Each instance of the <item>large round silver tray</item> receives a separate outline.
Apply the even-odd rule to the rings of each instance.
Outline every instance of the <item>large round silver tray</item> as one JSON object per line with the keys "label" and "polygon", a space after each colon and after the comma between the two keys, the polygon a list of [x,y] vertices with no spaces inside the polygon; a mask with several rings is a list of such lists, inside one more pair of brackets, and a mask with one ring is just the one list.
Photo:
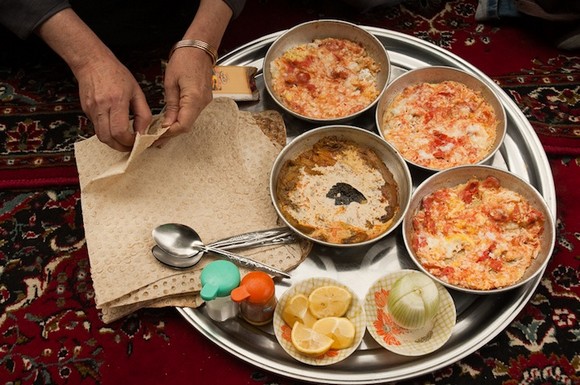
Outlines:
{"label": "large round silver tray", "polygon": [[[497,295],[481,296],[451,292],[457,308],[457,323],[448,342],[436,352],[421,357],[406,357],[394,354],[380,347],[367,333],[361,345],[353,355],[341,363],[327,367],[315,367],[300,363],[287,354],[278,344],[271,326],[259,328],[237,320],[215,323],[207,316],[203,307],[197,309],[179,308],[179,312],[200,332],[217,345],[243,360],[269,371],[296,379],[315,382],[343,384],[363,384],[403,380],[418,376],[449,365],[470,354],[499,334],[517,315],[531,297],[541,278],[538,277],[520,288]],[[554,217],[556,212],[555,190],[551,171],[544,151],[535,133],[524,115],[502,89],[480,71],[459,57],[434,45],[403,34],[372,27],[365,27],[379,38],[388,50],[392,65],[391,81],[405,71],[427,65],[444,65],[462,69],[478,76],[498,94],[506,110],[508,131],[503,146],[492,160],[492,165],[512,171],[535,186],[545,199]],[[332,277],[349,286],[363,299],[373,282],[388,272],[404,268],[415,268],[405,250],[400,229],[390,236],[370,246],[350,249],[316,246],[306,260],[291,273],[294,282],[313,276]],[[266,51],[281,32],[277,32],[249,43],[223,57],[219,64],[254,66],[258,68],[257,84],[260,90],[260,102],[241,104],[242,109],[257,111],[276,108],[276,103],[265,93],[261,70]],[[285,114],[289,140],[303,131],[315,127]],[[374,109],[368,114],[360,117],[350,124],[374,130]],[[427,175],[416,169],[412,169],[413,182],[416,187]],[[279,297],[291,284],[287,281],[277,285],[276,292]]]}

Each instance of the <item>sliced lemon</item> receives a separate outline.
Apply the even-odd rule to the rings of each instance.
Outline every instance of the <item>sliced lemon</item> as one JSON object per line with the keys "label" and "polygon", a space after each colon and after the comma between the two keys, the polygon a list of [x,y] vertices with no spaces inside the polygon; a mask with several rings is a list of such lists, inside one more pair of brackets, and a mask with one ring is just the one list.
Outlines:
{"label": "sliced lemon", "polygon": [[312,291],[308,298],[309,304],[309,308],[313,315],[320,319],[327,317],[341,317],[347,312],[352,300],[352,296],[349,291],[342,287],[329,285],[331,286],[322,286]]}
{"label": "sliced lemon", "polygon": [[296,294],[288,300],[283,310],[281,315],[283,320],[287,324],[292,328],[296,322],[302,322],[305,326],[310,327],[316,322],[317,318],[313,316],[309,309],[309,305],[308,298],[303,294]]}
{"label": "sliced lemon", "polygon": [[306,326],[299,322],[296,322],[291,333],[291,341],[294,347],[300,352],[308,355],[315,356],[321,355],[327,352],[335,341],[333,339],[323,334],[321,334]]}
{"label": "sliced lemon", "polygon": [[331,346],[332,349],[342,349],[350,347],[353,344],[356,332],[354,324],[346,317],[326,317],[315,322],[312,328],[314,331],[332,338],[334,342]]}

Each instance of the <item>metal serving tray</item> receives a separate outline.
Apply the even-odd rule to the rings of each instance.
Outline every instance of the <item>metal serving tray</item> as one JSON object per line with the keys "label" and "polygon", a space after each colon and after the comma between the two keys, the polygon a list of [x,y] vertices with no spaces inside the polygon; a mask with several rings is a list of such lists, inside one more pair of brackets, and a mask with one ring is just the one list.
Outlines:
{"label": "metal serving tray", "polygon": [[[240,320],[231,320],[221,323],[214,322],[206,314],[203,306],[197,309],[183,308],[177,309],[194,327],[211,341],[237,357],[266,370],[300,380],[323,383],[348,384],[363,384],[394,381],[412,378],[447,366],[470,354],[488,342],[508,326],[530,299],[541,279],[541,275],[517,289],[499,294],[479,296],[451,291],[457,310],[457,323],[450,338],[442,348],[428,355],[416,357],[401,356],[390,352],[379,346],[367,332],[356,352],[344,361],[330,366],[317,367],[300,363],[285,352],[278,343],[271,326],[256,327]],[[539,140],[525,116],[501,88],[475,67],[453,54],[430,43],[399,33],[372,27],[365,27],[387,47],[392,66],[391,81],[404,72],[414,68],[430,65],[452,66],[474,74],[482,79],[498,94],[506,110],[508,130],[504,143],[492,160],[492,165],[509,170],[531,183],[545,199],[552,214],[556,216],[556,199],[553,179],[547,158]],[[278,297],[293,283],[312,276],[331,277],[350,287],[363,299],[374,281],[387,273],[404,268],[416,268],[406,253],[400,228],[392,234],[374,244],[352,249],[315,246],[306,260],[291,273],[292,279],[277,284],[276,292]],[[220,65],[245,65],[258,67],[257,85],[260,91],[260,102],[240,103],[240,108],[252,111],[276,109],[276,104],[265,91],[261,71],[264,57],[268,48],[282,31],[253,41],[224,56],[220,61]],[[284,114],[289,139],[315,126]],[[350,123],[376,132],[373,109]],[[411,167],[412,176],[415,187],[430,174]]]}

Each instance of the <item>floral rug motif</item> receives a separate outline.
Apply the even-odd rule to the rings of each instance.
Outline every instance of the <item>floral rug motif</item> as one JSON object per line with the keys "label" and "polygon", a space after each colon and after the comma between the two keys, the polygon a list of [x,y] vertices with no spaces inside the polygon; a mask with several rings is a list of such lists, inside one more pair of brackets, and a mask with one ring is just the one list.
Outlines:
{"label": "floral rug motif", "polygon": [[[60,60],[36,43],[26,43],[22,48],[17,41],[1,39],[0,60],[0,384],[158,384],[162,383],[261,384],[303,384],[268,372],[235,357],[211,343],[193,329],[174,309],[142,310],[112,324],[103,324],[96,309],[83,225],[73,146],[77,140],[92,135],[92,126],[81,111],[74,78]],[[399,383],[404,385],[435,384],[580,384],[580,357],[577,347],[580,341],[580,269],[577,250],[580,246],[580,201],[576,198],[580,169],[580,53],[556,50],[545,33],[523,20],[484,25],[474,20],[477,1],[415,0],[362,12],[331,0],[264,0],[247,3],[245,13],[232,23],[221,47],[224,53],[255,38],[287,28],[304,21],[322,18],[337,18],[398,31],[434,43],[475,65],[499,84],[523,112],[538,135],[547,152],[556,187],[557,203],[557,242],[554,254],[531,300],[508,327],[474,353],[433,373]],[[150,51],[124,51],[121,58],[136,75],[155,113],[162,108],[162,65],[168,47],[156,47]]]}

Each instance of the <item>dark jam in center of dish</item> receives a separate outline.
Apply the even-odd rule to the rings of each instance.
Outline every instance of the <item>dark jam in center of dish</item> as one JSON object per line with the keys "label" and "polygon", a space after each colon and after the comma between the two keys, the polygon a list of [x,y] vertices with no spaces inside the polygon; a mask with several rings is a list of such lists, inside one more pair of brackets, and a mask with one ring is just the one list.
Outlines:
{"label": "dark jam in center of dish", "polygon": [[339,182],[332,187],[326,195],[326,197],[330,198],[335,200],[335,205],[347,205],[353,202],[362,203],[366,203],[366,197],[362,193],[352,186],[346,183]]}

